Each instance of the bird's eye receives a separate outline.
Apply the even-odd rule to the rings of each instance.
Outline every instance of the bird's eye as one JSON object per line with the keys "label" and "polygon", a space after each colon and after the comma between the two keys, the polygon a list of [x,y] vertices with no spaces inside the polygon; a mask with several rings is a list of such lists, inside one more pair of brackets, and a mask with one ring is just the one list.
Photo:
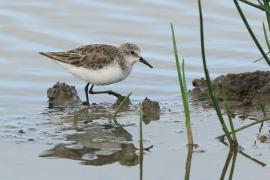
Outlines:
{"label": "bird's eye", "polygon": [[136,53],[133,51],[131,51],[132,56],[134,54]]}

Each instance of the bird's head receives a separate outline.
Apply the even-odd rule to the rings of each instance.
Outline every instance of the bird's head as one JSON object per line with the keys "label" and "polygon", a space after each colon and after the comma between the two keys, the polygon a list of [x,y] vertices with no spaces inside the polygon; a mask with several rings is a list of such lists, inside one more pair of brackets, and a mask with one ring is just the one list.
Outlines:
{"label": "bird's head", "polygon": [[151,68],[153,68],[154,67],[150,64],[144,59],[140,56],[140,50],[138,46],[134,44],[128,43],[124,43],[119,46],[119,50],[122,55],[129,65],[133,66],[136,62],[140,62],[150,67]]}

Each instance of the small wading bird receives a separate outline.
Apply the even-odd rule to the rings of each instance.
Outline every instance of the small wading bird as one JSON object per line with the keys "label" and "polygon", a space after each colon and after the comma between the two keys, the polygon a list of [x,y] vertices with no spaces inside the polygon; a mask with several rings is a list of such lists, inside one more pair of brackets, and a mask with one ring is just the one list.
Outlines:
{"label": "small wading bird", "polygon": [[[140,56],[140,50],[138,46],[134,44],[129,43],[125,43],[117,47],[109,45],[97,44],[83,46],[75,49],[64,52],[40,52],[40,54],[45,56],[53,60],[58,64],[70,72],[77,77],[87,82],[85,88],[86,102],[83,103],[89,106],[89,99],[88,94],[99,94],[106,93],[117,97],[118,98],[123,96],[111,90],[105,91],[93,91],[93,87],[96,85],[107,85],[115,83],[124,80],[130,73],[135,63],[139,62],[143,63],[151,68],[154,68],[149,63]],[[91,85],[90,90],[89,87],[90,83]]]}

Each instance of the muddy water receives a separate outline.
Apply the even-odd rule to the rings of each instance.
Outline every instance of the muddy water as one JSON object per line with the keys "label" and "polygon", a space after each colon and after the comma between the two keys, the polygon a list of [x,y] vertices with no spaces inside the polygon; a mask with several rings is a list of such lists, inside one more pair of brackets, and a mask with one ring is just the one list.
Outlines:
{"label": "muddy water", "polygon": [[[113,160],[107,157],[107,163],[102,159],[103,166],[80,166],[80,158],[75,161],[63,159],[48,159],[38,158],[39,153],[47,149],[51,149],[58,143],[70,143],[69,135],[85,132],[100,125],[104,131],[107,122],[105,117],[95,121],[86,128],[81,121],[76,127],[76,118],[64,109],[47,110],[46,90],[57,81],[75,85],[82,98],[84,83],[72,76],[52,62],[38,54],[39,51],[60,51],[91,43],[102,43],[118,45],[124,42],[135,42],[141,47],[141,54],[155,67],[153,70],[137,63],[130,77],[123,82],[106,87],[125,94],[133,90],[132,102],[136,105],[147,96],[152,99],[160,101],[162,110],[160,120],[149,123],[144,128],[145,145],[155,145],[150,153],[146,153],[144,157],[144,179],[182,179],[185,172],[185,163],[187,150],[185,146],[186,139],[183,120],[182,106],[178,104],[178,88],[171,45],[171,39],[169,23],[173,21],[181,54],[185,57],[188,84],[191,88],[191,80],[202,76],[202,67],[200,58],[197,4],[195,0],[143,1],[139,0],[128,2],[122,0],[112,1],[76,1],[72,0],[46,1],[18,1],[0,0],[0,18],[1,24],[0,47],[0,127],[1,147],[7,146],[0,151],[1,162],[8,162],[0,165],[1,169],[0,179],[49,179],[78,179],[108,179],[108,174],[113,179],[139,179],[139,169],[136,162],[128,167],[119,160],[119,152],[133,152],[132,148],[126,151],[122,148],[125,141],[132,147],[138,147],[138,116],[135,110],[123,114],[119,121],[125,125],[125,129],[132,135],[132,140],[122,138],[113,154]],[[256,64],[251,62],[260,56],[245,29],[231,1],[216,1],[206,0],[202,2],[204,7],[207,54],[209,67],[212,77],[228,73],[234,73],[257,70],[268,70],[267,66],[263,61]],[[205,152],[193,154],[191,174],[191,179],[219,179],[229,150],[213,138],[221,133],[214,111],[203,111],[200,107],[192,106],[195,143],[199,144]],[[241,155],[237,155],[234,179],[267,179],[269,167],[262,167]],[[239,134],[239,140],[245,149],[246,153],[268,164],[270,163],[269,152],[269,145],[258,143],[254,146],[257,128],[255,127]],[[91,101],[98,103],[97,114],[109,114],[112,110],[113,97],[101,96],[92,97]],[[244,5],[246,14],[252,19],[251,23],[259,38],[263,38],[261,23],[262,15]],[[249,122],[238,119],[234,119],[237,127]],[[14,168],[19,173],[13,173]],[[81,149],[74,145],[75,149]]]}

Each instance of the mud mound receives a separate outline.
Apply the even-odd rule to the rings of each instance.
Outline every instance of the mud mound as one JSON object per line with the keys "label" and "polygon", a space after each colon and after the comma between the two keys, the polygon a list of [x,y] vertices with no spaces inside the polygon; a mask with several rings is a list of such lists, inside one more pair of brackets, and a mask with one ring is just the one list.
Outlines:
{"label": "mud mound", "polygon": [[[237,74],[233,74],[223,75],[218,77],[212,81],[213,88],[215,96],[217,97],[219,101],[223,101],[223,97],[222,84],[223,83],[225,92],[229,101],[231,107],[235,108],[237,107],[242,108],[253,109],[261,105],[266,107],[270,107],[270,72],[260,71],[254,72],[249,72]],[[209,101],[210,100],[207,87],[206,80],[202,78],[203,79],[197,79],[193,80],[192,84],[194,87],[190,92],[193,100],[205,100]]]}
{"label": "mud mound", "polygon": [[74,86],[71,86],[67,84],[57,82],[55,85],[47,90],[47,96],[49,100],[49,106],[50,108],[58,106],[64,106],[73,105],[77,103],[81,103],[81,101]]}
{"label": "mud mound", "polygon": [[142,103],[143,117],[143,121],[147,124],[151,122],[153,120],[159,120],[160,118],[160,108],[159,103],[155,101],[151,101],[150,99],[146,97]]}

